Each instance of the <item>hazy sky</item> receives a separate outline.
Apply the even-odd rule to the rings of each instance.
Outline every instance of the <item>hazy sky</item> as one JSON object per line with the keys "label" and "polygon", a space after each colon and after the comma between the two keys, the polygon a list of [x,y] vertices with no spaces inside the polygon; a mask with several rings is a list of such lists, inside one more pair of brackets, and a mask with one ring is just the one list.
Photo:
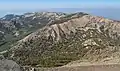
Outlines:
{"label": "hazy sky", "polygon": [[119,8],[120,6],[120,0],[0,0],[0,16],[7,13],[22,13],[28,11],[28,12],[31,11],[36,11],[42,9],[57,8],[88,8],[86,9],[91,8]]}
{"label": "hazy sky", "polygon": [[47,8],[72,8],[70,7],[75,8],[89,8],[104,7],[119,7],[120,5],[120,0],[0,0],[0,10],[13,10],[28,9],[32,9]]}

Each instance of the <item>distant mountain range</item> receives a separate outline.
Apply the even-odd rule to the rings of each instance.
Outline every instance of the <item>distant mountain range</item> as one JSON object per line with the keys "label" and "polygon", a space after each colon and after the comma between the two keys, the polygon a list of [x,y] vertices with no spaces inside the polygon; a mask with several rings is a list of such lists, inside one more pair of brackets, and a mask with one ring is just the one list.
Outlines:
{"label": "distant mountain range", "polygon": [[38,10],[34,9],[30,10],[30,9],[25,10],[21,10],[7,11],[8,12],[4,11],[1,11],[0,14],[1,17],[5,15],[5,14],[9,12],[9,13],[18,14],[22,14],[28,12],[32,12],[36,11],[41,12],[48,12],[46,11],[53,12],[62,12],[66,13],[64,12],[68,13],[79,12],[85,12],[91,14],[91,15],[102,16],[106,18],[120,20],[120,17],[118,15],[120,12],[120,8],[116,8],[112,7],[113,8],[109,7],[105,8],[107,7],[103,8],[52,8],[48,9],[50,8],[46,9],[36,9]]}

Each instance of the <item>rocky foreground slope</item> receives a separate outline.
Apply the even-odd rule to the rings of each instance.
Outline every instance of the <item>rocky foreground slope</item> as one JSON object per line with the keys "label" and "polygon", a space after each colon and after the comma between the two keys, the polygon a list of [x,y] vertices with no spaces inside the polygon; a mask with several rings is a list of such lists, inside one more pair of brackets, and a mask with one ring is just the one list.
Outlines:
{"label": "rocky foreground slope", "polygon": [[67,64],[70,62],[78,60],[86,60],[95,62],[100,61],[106,61],[103,59],[110,58],[118,58],[119,60],[120,54],[120,27],[120,22],[118,21],[108,19],[102,18],[104,17],[92,16],[90,15],[85,13],[79,12],[81,13],[76,13],[65,16],[57,20],[55,20],[48,24],[44,27],[31,34],[19,41],[15,44],[12,47],[9,51],[8,54],[8,58],[12,59],[22,66],[26,66],[41,67],[53,67],[62,66]]}
{"label": "rocky foreground slope", "polygon": [[15,62],[14,61],[5,59],[3,55],[2,57],[0,54],[0,71],[22,71],[22,68]]}

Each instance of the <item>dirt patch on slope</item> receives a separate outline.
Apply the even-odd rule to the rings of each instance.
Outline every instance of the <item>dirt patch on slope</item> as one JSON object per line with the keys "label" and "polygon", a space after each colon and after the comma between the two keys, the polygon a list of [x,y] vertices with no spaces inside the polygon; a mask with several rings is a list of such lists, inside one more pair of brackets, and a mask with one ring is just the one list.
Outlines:
{"label": "dirt patch on slope", "polygon": [[84,66],[70,67],[64,67],[56,68],[42,69],[36,69],[36,71],[120,71],[120,65],[116,64],[112,64],[114,65],[98,65]]}

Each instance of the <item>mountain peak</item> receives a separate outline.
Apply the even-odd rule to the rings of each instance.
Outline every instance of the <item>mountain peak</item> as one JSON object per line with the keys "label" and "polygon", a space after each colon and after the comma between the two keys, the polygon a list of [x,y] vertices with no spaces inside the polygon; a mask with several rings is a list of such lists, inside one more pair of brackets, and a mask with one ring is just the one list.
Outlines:
{"label": "mountain peak", "polygon": [[5,15],[5,16],[1,18],[1,20],[5,20],[9,21],[13,19],[13,18],[20,17],[19,15],[12,14],[9,14]]}
{"label": "mountain peak", "polygon": [[[24,38],[16,43],[10,50],[10,58],[11,58],[22,65],[29,65],[46,67],[53,66],[61,66],[66,64],[72,61],[83,59],[87,59],[89,61],[100,61],[107,57],[114,57],[116,54],[118,52],[120,43],[119,44],[120,38],[120,22],[112,20],[97,16],[93,16],[85,13],[79,12],[78,13],[68,14],[63,16],[59,18],[55,16],[55,17],[59,19],[50,19],[53,21],[51,23],[47,23],[44,27],[29,35]],[[53,16],[50,15],[48,16],[53,18]]]}

